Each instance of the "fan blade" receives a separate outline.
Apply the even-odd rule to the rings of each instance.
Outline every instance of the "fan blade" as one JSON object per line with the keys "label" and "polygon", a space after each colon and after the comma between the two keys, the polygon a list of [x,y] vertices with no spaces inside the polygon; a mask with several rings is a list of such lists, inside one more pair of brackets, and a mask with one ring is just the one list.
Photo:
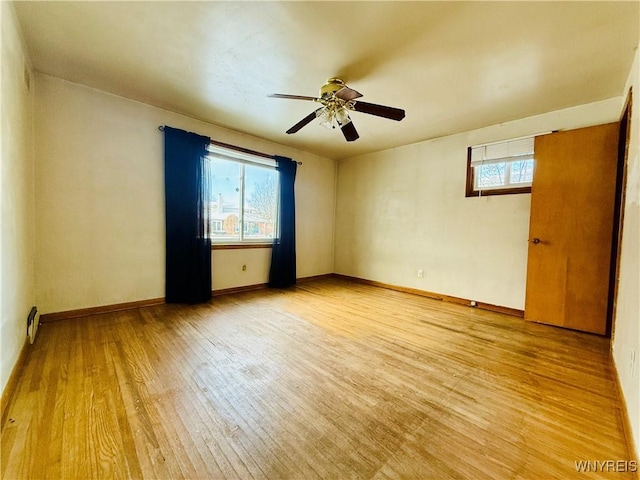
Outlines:
{"label": "fan blade", "polygon": [[359,137],[359,135],[353,123],[354,122],[349,122],[341,127],[341,130],[347,142],[351,142],[357,140]]}
{"label": "fan blade", "polygon": [[296,95],[280,94],[269,94],[268,97],[275,98],[291,99],[300,100],[304,100],[315,101],[319,100],[315,97],[305,96]]}
{"label": "fan blade", "polygon": [[402,120],[405,116],[405,111],[401,109],[380,105],[363,102],[354,102],[354,110],[360,112],[398,121]]}
{"label": "fan blade", "polygon": [[304,118],[285,132],[288,134],[292,134],[297,132],[302,128],[311,122],[316,118],[318,110],[319,112],[323,108],[319,108]]}
{"label": "fan blade", "polygon": [[362,97],[363,95],[356,91],[346,86],[335,92],[335,96],[345,101],[349,101],[358,98]]}

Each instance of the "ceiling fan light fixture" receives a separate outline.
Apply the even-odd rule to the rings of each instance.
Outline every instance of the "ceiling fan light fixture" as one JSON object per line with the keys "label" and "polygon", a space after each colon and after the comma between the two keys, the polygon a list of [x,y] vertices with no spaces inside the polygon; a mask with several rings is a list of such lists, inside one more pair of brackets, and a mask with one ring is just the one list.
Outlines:
{"label": "ceiling fan light fixture", "polygon": [[348,114],[348,110],[343,106],[338,106],[334,104],[329,104],[318,111],[316,115],[319,120],[320,125],[328,129],[340,128],[345,125],[351,122],[351,120]]}
{"label": "ceiling fan light fixture", "polygon": [[316,115],[319,120],[320,125],[328,129],[336,128],[333,125],[333,118],[331,112],[329,108],[326,107],[319,110]]}
{"label": "ceiling fan light fixture", "polygon": [[343,126],[351,122],[347,109],[344,107],[340,107],[342,108],[337,109],[335,113],[335,118],[337,122],[340,126]]}

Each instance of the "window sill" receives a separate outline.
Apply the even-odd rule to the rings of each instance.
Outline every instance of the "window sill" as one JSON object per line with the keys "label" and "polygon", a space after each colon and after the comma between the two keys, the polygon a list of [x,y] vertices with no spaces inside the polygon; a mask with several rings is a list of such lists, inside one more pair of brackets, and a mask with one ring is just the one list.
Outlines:
{"label": "window sill", "polygon": [[526,187],[503,188],[501,189],[491,189],[479,191],[475,190],[467,191],[466,193],[466,197],[482,197],[496,195],[507,195],[512,194],[531,193],[531,185]]}
{"label": "window sill", "polygon": [[245,249],[268,248],[272,248],[273,243],[238,243],[236,244],[212,244],[211,250],[219,250],[240,249]]}

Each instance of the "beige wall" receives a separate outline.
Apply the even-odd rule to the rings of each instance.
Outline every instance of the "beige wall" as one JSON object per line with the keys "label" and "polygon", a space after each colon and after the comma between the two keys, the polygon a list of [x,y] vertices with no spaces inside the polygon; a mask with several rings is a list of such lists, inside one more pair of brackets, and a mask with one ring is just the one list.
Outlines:
{"label": "beige wall", "polygon": [[1,124],[0,197],[1,210],[0,227],[0,353],[0,388],[3,392],[26,338],[26,320],[31,307],[35,304],[34,285],[34,254],[33,141],[32,97],[25,84],[24,69],[28,64],[12,4],[2,1],[1,6]]}
{"label": "beige wall", "polygon": [[[36,291],[38,306],[44,313],[164,297],[164,217],[163,138],[156,126],[165,124],[206,135],[218,140],[269,153],[284,155],[303,162],[296,179],[298,276],[303,277],[333,272],[333,237],[336,164],[330,160],[192,119],[154,107],[44,75],[37,75],[35,110],[36,134],[36,205],[37,271]],[[266,282],[270,257],[267,249],[215,251],[213,255],[213,288],[220,289]],[[240,269],[243,264],[248,265],[245,273]]]}
{"label": "beige wall", "polygon": [[[530,200],[529,194],[465,198],[467,146],[560,129],[570,129],[618,120],[622,102],[621,97],[605,101],[546,114],[341,161],[338,167],[335,267],[337,273],[519,309],[524,309],[524,303]],[[417,278],[417,269],[424,269],[424,278]]]}
{"label": "beige wall", "polygon": [[632,427],[636,448],[640,448],[640,380],[639,376],[640,348],[640,111],[639,106],[640,100],[639,59],[637,50],[635,60],[630,74],[625,93],[632,87],[633,93],[630,146],[628,152],[626,196],[624,210],[622,247],[614,332],[613,352],[619,379],[624,393]]}

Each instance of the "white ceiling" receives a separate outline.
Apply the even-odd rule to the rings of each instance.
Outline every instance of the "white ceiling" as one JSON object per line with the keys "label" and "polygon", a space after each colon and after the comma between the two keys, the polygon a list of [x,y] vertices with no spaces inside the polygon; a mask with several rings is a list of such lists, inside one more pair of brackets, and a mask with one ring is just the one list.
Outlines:
{"label": "white ceiling", "polygon": [[[337,159],[388,148],[621,95],[638,42],[639,2],[362,2],[17,2],[15,6],[35,70],[307,151]],[[355,112],[351,114],[361,139],[347,144],[340,132],[327,130],[314,122],[292,136],[283,133],[318,106],[311,102],[267,98],[269,92],[315,96],[328,77],[338,77],[365,96],[361,100],[406,109],[406,119],[396,122]]]}

